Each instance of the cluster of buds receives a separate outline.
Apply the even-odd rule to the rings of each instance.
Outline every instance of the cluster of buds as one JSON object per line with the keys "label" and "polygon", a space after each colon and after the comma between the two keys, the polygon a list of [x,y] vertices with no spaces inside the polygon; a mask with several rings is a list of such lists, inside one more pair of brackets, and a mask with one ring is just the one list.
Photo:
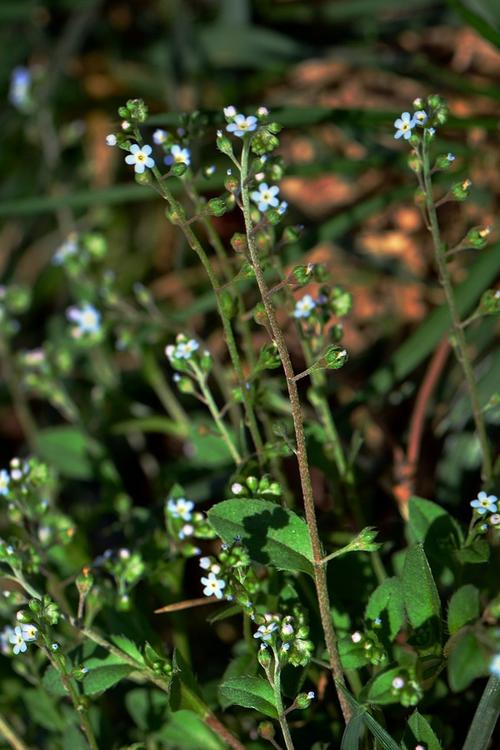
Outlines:
{"label": "cluster of buds", "polygon": [[312,282],[317,282],[321,283],[327,280],[328,276],[328,272],[324,264],[320,263],[312,263],[312,262],[305,265],[298,265],[292,269],[291,276],[294,284],[300,287]]}
{"label": "cluster of buds", "polygon": [[361,663],[370,663],[377,666],[385,664],[388,659],[387,654],[377,635],[376,629],[377,621],[373,630],[366,632],[355,631],[350,637],[351,645],[349,651],[350,657],[359,657]]}
{"label": "cluster of buds", "polygon": [[12,284],[8,286],[0,285],[0,337],[10,338],[18,332],[19,328],[19,324],[16,319],[16,316],[22,314],[28,310],[31,304],[31,293],[28,287],[17,284]]}
{"label": "cluster of buds", "polygon": [[201,582],[204,587],[203,592],[205,596],[215,596],[219,599],[224,598],[229,601],[233,601],[240,605],[252,616],[254,609],[254,602],[261,586],[251,565],[251,561],[246,549],[237,538],[231,545],[223,545],[217,557],[211,556],[201,557],[199,561],[201,569],[206,573],[201,578]]}
{"label": "cluster of buds", "polygon": [[112,576],[116,587],[117,606],[120,611],[128,611],[131,605],[130,598],[130,591],[137,584],[144,574],[145,568],[144,562],[140,553],[136,551],[132,552],[127,548],[121,548],[117,550],[108,549],[100,556],[94,560],[93,567],[96,568],[100,567]]}
{"label": "cluster of buds", "polygon": [[480,303],[480,309],[482,314],[495,314],[500,312],[500,290],[489,289],[483,293]]}
{"label": "cluster of buds", "polygon": [[201,552],[200,548],[193,543],[193,539],[213,539],[216,535],[204,513],[195,510],[194,502],[185,498],[181,488],[174,487],[165,505],[165,521],[169,539],[173,541],[174,549],[185,557],[198,556]]}
{"label": "cluster of buds", "polygon": [[77,415],[74,404],[62,384],[62,378],[69,374],[73,366],[73,353],[70,347],[63,344],[59,346],[54,346],[49,343],[44,347],[31,350],[25,350],[18,353],[16,358],[18,367],[21,372],[22,381],[27,390],[50,403],[64,416],[70,421],[74,421]]}
{"label": "cluster of buds", "polygon": [[165,678],[171,678],[173,674],[174,669],[171,661],[161,654],[146,641],[143,652],[144,663],[157,676]]}
{"label": "cluster of buds", "polygon": [[234,497],[241,498],[245,498],[249,497],[267,499],[272,500],[281,497],[282,493],[282,486],[277,482],[272,480],[268,475],[264,475],[263,477],[259,478],[252,476],[239,479],[231,484],[231,491]]}
{"label": "cluster of buds", "polygon": [[64,241],[57,249],[52,258],[53,265],[62,267],[68,276],[76,280],[95,262],[100,262],[106,257],[108,250],[108,244],[106,238],[101,233],[95,232],[89,232],[79,236],[76,232],[71,232]]}
{"label": "cluster of buds", "polygon": [[[0,494],[7,502],[7,510],[10,521],[18,527],[23,527],[25,520],[36,537],[37,545],[47,549],[56,544],[68,544],[74,536],[75,528],[73,521],[54,507],[52,501],[56,488],[56,477],[46,464],[35,458],[24,460],[13,458],[9,465],[9,469],[0,470]],[[22,568],[30,572],[38,569],[40,560],[31,539],[17,539],[15,543],[16,552],[23,560]]]}
{"label": "cluster of buds", "polygon": [[176,338],[176,343],[166,346],[165,353],[172,367],[180,373],[183,373],[186,377],[174,378],[181,392],[189,393],[193,391],[193,385],[189,383],[189,379],[200,374],[207,374],[212,369],[212,358],[210,353],[206,350],[201,350],[199,342],[195,339],[190,338],[183,334],[179,334]]}
{"label": "cluster of buds", "polygon": [[256,613],[253,618],[257,628],[253,638],[261,642],[258,654],[258,661],[267,673],[274,658],[282,668],[287,664],[294,666],[308,666],[314,650],[314,645],[309,638],[309,629],[302,614],[296,612],[296,616],[265,613],[261,615]]}
{"label": "cluster of buds", "polygon": [[423,696],[423,690],[414,675],[413,670],[402,670],[393,678],[391,685],[391,695],[396,698],[401,705],[407,707],[417,705]]}

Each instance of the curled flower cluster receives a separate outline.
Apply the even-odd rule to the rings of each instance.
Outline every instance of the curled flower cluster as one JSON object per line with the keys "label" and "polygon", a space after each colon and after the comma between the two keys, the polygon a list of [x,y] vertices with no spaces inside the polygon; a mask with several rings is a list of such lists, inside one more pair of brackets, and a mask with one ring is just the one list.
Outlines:
{"label": "curled flower cluster", "polygon": [[168,498],[165,507],[165,517],[166,525],[169,536],[174,542],[175,549],[186,557],[201,555],[201,549],[192,542],[196,539],[213,539],[215,534],[204,513],[195,510],[195,503],[182,496]]}
{"label": "curled flower cluster", "polygon": [[282,492],[281,485],[277,482],[273,481],[269,475],[265,475],[260,478],[253,476],[249,476],[236,481],[231,484],[231,491],[235,497],[261,497],[264,499],[274,499],[281,496]]}
{"label": "curled flower cluster", "polygon": [[259,655],[259,660],[265,669],[269,664],[271,653],[282,666],[289,663],[294,666],[306,666],[310,661],[314,648],[313,644],[309,639],[309,629],[302,616],[298,618],[291,615],[285,615],[266,613],[262,615],[256,613],[253,618],[258,627],[254,635],[255,639],[261,641]]}
{"label": "curled flower cluster", "polygon": [[208,574],[200,579],[204,587],[203,592],[206,596],[215,596],[219,599],[225,598],[230,601],[234,601],[244,607],[247,612],[253,613],[253,606],[252,601],[259,589],[259,584],[254,571],[250,564],[249,554],[237,539],[231,546],[224,545],[217,558],[213,556],[205,556],[200,558],[200,567]]}

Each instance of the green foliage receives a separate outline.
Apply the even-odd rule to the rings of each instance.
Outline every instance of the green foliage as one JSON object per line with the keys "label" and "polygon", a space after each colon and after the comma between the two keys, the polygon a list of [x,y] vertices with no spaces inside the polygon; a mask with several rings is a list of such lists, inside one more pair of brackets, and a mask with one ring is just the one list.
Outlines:
{"label": "green foliage", "polygon": [[312,551],[306,523],[294,513],[268,501],[246,498],[243,502],[236,498],[216,504],[208,513],[210,522],[220,536],[226,543],[230,543],[238,536],[247,548],[251,559],[262,564],[270,564],[279,569],[292,571],[296,570],[312,574]]}
{"label": "green foliage", "polygon": [[474,622],[478,620],[480,615],[480,608],[479,591],[473,584],[467,584],[455,591],[449,602],[447,620],[449,633],[452,635],[466,625]]}
{"label": "green foliage", "polygon": [[262,678],[258,677],[248,677],[235,677],[223,682],[219,688],[219,693],[221,697],[221,704],[226,708],[232,705],[236,705],[254,709],[271,718],[277,718],[277,710],[272,689],[268,682]]}

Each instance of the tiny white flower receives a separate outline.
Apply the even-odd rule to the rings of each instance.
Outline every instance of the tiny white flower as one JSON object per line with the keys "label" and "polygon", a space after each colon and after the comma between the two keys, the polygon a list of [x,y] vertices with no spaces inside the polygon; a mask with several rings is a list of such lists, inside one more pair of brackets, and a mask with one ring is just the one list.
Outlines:
{"label": "tiny white flower", "polygon": [[133,165],[135,173],[140,174],[144,173],[146,168],[152,169],[155,165],[155,161],[150,155],[152,151],[151,146],[145,144],[142,148],[137,144],[132,144],[130,148],[130,153],[125,158],[125,162],[130,165]]}
{"label": "tiny white flower", "polygon": [[185,521],[190,521],[192,517],[192,511],[194,507],[194,503],[191,501],[184,498],[178,498],[177,500],[169,499],[167,503],[167,510],[170,515],[175,518],[180,518]]}
{"label": "tiny white flower", "polygon": [[236,495],[240,494],[243,490],[244,489],[242,484],[237,482],[236,482],[232,484],[231,489],[232,493]]}
{"label": "tiny white flower", "polygon": [[316,306],[316,302],[310,294],[305,294],[301,299],[297,301],[294,309],[293,316],[298,319],[301,318],[307,318],[311,313]]}
{"label": "tiny white flower", "polygon": [[258,122],[256,116],[250,116],[246,117],[242,114],[236,114],[232,122],[231,122],[226,126],[226,130],[238,137],[243,137],[247,133],[254,131],[257,127]]}
{"label": "tiny white flower", "polygon": [[200,582],[204,585],[203,594],[206,596],[214,596],[218,599],[223,599],[223,591],[226,585],[225,581],[221,579],[218,579],[214,573],[210,572],[207,577],[202,577]]}
{"label": "tiny white flower", "polygon": [[231,105],[223,108],[224,116],[229,120],[233,118],[234,118],[237,113],[237,111],[235,107]]}
{"label": "tiny white flower", "polygon": [[178,164],[182,164],[186,166],[189,166],[191,162],[191,154],[189,148],[183,148],[179,145],[175,144],[170,148],[170,155],[165,157],[164,161],[167,165]]}
{"label": "tiny white flower", "polygon": [[362,639],[362,635],[358,630],[351,635],[351,639],[353,643],[359,643]]}
{"label": "tiny white flower", "polygon": [[263,212],[267,211],[269,207],[276,208],[279,206],[279,201],[278,197],[279,191],[279,186],[270,186],[266,183],[261,183],[259,186],[258,191],[251,192],[250,197],[258,206],[259,211]]}
{"label": "tiny white flower", "polygon": [[153,133],[153,140],[155,144],[160,145],[164,143],[167,140],[168,134],[165,130],[161,129],[156,129]]}
{"label": "tiny white flower", "polygon": [[404,687],[405,682],[403,678],[401,677],[395,677],[391,683],[393,688],[397,690],[398,690]]}
{"label": "tiny white flower", "polygon": [[500,679],[500,653],[494,655],[490,663],[489,668],[489,672],[498,679]]}
{"label": "tiny white flower", "polygon": [[3,468],[0,472],[0,495],[5,496],[8,494],[10,482],[10,476],[8,471]]}
{"label": "tiny white flower", "polygon": [[195,339],[191,339],[187,341],[182,341],[178,343],[175,349],[175,354],[174,356],[180,359],[189,359],[193,353],[199,349],[199,343]]}
{"label": "tiny white flower", "polygon": [[13,647],[13,653],[16,655],[27,651],[27,647],[21,626],[16,626],[12,632],[9,637],[9,641]]}
{"label": "tiny white flower", "polygon": [[253,637],[256,639],[261,639],[264,641],[269,641],[272,637],[273,632],[277,629],[278,626],[276,622],[272,621],[267,624],[261,625],[257,630]]}
{"label": "tiny white flower", "polygon": [[199,561],[199,564],[202,569],[206,570],[210,570],[211,564],[211,559],[208,557],[201,557]]}
{"label": "tiny white flower", "polygon": [[27,641],[31,641],[36,640],[38,633],[38,628],[34,624],[28,623],[30,624],[21,624],[21,628],[24,640]]}
{"label": "tiny white flower", "polygon": [[180,531],[178,535],[181,540],[189,536],[192,536],[194,532],[194,528],[192,524],[184,524]]}
{"label": "tiny white flower", "polygon": [[416,124],[422,126],[424,125],[428,118],[428,117],[427,113],[423,110],[419,110],[414,113],[413,118]]}
{"label": "tiny white flower", "polygon": [[116,146],[117,142],[117,139],[115,134],[108,134],[106,137],[106,144],[111,147]]}
{"label": "tiny white flower", "polygon": [[118,555],[120,559],[125,560],[130,558],[131,554],[129,549],[125,548],[121,548],[118,552]]}
{"label": "tiny white flower", "polygon": [[263,117],[268,115],[269,114],[269,110],[264,106],[260,106],[257,110],[257,114],[259,117]]}
{"label": "tiny white flower", "polygon": [[475,509],[478,514],[483,515],[487,513],[496,513],[498,509],[497,507],[498,499],[495,495],[488,495],[486,492],[482,491],[478,493],[477,499],[471,501],[470,506]]}

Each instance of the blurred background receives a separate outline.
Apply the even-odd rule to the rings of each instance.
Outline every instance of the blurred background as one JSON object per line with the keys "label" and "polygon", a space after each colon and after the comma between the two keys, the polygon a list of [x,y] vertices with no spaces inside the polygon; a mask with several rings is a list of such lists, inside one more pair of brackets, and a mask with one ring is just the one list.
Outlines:
{"label": "blurred background", "polygon": [[[214,305],[202,272],[176,231],[165,221],[163,205],[155,193],[133,182],[120,150],[106,147],[105,135],[118,126],[117,107],[130,97],[143,97],[151,109],[145,137],[156,127],[177,127],[181,111],[201,111],[212,124],[222,123],[221,108],[230,103],[247,112],[265,104],[283,125],[281,152],[287,166],[281,192],[289,204],[289,221],[304,225],[303,237],[285,260],[325,261],[337,282],[354,294],[354,308],[345,325],[345,344],[352,360],[338,377],[332,394],[349,436],[356,428],[363,437],[366,469],[376,476],[382,493],[398,494],[402,436],[429,356],[445,335],[446,321],[437,308],[443,303],[426,231],[413,200],[414,180],[406,165],[407,149],[393,138],[393,121],[416,97],[438,92],[448,100],[452,114],[441,146],[455,154],[454,179],[472,178],[474,189],[468,204],[446,206],[441,213],[446,239],[455,244],[472,225],[495,224],[500,191],[500,153],[498,147],[500,9],[489,0],[265,0],[2,0],[0,7],[2,56],[0,79],[5,101],[1,115],[0,280],[27,283],[34,291],[34,305],[24,323],[19,345],[34,348],[45,335],[52,315],[69,304],[64,276],[49,261],[69,232],[98,229],[109,239],[109,263],[124,294],[139,280],[149,287],[160,305],[176,313],[179,326],[192,316],[199,331]],[[475,482],[478,456],[459,373],[444,356],[440,381],[432,432],[423,447],[417,491],[451,502],[469,470]],[[463,255],[452,267],[457,284],[469,279],[463,293],[463,309],[470,309],[499,273],[498,244],[490,250]],[[494,351],[494,323],[486,320],[475,340],[483,402],[487,402],[500,378],[500,355]],[[6,394],[2,391],[0,427],[7,457],[22,444],[22,433]],[[196,168],[221,163],[213,148],[213,131],[206,128],[193,154]],[[225,165],[208,181],[198,181],[207,197],[221,190]],[[232,213],[216,222],[225,241],[240,225]],[[213,352],[224,352],[220,331],[214,326],[204,332]],[[58,422],[48,406],[37,402],[34,407],[43,424]],[[436,467],[447,480],[435,488]],[[450,471],[458,447],[463,460]],[[23,99],[23,74],[29,81]]]}

